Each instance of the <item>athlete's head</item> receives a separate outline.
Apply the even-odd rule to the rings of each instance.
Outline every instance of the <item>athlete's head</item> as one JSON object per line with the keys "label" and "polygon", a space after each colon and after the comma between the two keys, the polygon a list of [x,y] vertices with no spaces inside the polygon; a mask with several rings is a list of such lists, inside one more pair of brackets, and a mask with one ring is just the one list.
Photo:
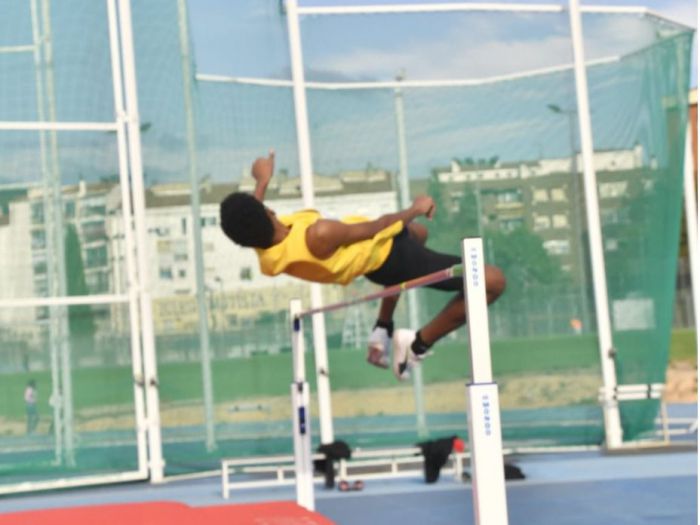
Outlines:
{"label": "athlete's head", "polygon": [[225,234],[235,243],[245,247],[268,248],[273,245],[274,225],[270,216],[272,212],[253,196],[247,193],[235,192],[227,196],[220,204],[220,225]]}

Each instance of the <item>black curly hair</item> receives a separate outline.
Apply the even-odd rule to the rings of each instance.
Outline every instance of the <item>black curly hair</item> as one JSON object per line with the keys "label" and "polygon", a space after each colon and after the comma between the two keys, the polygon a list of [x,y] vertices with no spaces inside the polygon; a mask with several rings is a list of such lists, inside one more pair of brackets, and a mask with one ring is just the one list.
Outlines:
{"label": "black curly hair", "polygon": [[220,225],[227,237],[237,244],[245,247],[268,248],[272,245],[274,230],[273,224],[264,205],[249,193],[235,192],[227,196],[220,204]]}

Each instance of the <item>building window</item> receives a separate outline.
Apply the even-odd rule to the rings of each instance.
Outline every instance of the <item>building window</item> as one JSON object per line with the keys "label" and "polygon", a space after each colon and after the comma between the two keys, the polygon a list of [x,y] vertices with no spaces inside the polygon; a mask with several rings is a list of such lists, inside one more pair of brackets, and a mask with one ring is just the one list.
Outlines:
{"label": "building window", "polygon": [[522,203],[522,192],[518,189],[512,189],[510,190],[504,190],[497,193],[497,202],[500,204]]}
{"label": "building window", "polygon": [[41,320],[45,320],[49,318],[49,308],[44,306],[40,307],[36,307],[36,320],[40,321]]}
{"label": "building window", "polygon": [[252,275],[252,268],[250,267],[244,267],[240,269],[239,277],[241,281],[251,281],[253,276]]}
{"label": "building window", "polygon": [[31,223],[35,225],[44,223],[44,209],[42,203],[33,203],[31,206]]}
{"label": "building window", "polygon": [[616,182],[607,182],[599,184],[599,194],[601,199],[610,198],[617,198],[621,197],[625,195],[627,191],[627,181],[618,181]]}
{"label": "building window", "polygon": [[566,192],[564,188],[555,188],[551,189],[551,199],[552,201],[563,202],[567,201]]}
{"label": "building window", "polygon": [[102,217],[106,215],[106,205],[93,204],[83,207],[80,214],[84,217],[94,216],[98,216]]}
{"label": "building window", "polygon": [[535,231],[539,231],[549,229],[551,225],[550,217],[546,215],[534,215],[534,222],[533,226]]}
{"label": "building window", "polygon": [[187,273],[186,269],[179,269],[178,272],[178,277],[182,279],[182,278],[186,278],[187,274]]}
{"label": "building window", "polygon": [[570,244],[569,240],[551,240],[543,243],[544,249],[551,255],[568,255],[570,252]]}
{"label": "building window", "polygon": [[183,217],[182,219],[181,217],[181,231],[182,235],[187,235],[187,219]]}
{"label": "building window", "polygon": [[46,236],[44,230],[33,230],[31,233],[31,246],[33,250],[38,250],[46,248]]}
{"label": "building window", "polygon": [[166,227],[155,227],[147,229],[149,234],[153,234],[159,237],[166,237],[170,235],[170,229]]}
{"label": "building window", "polygon": [[87,268],[99,267],[107,265],[107,250],[106,246],[99,246],[94,248],[88,248],[85,253],[86,253],[86,259],[85,264]]}
{"label": "building window", "polygon": [[615,251],[617,250],[619,245],[617,239],[606,239],[605,242],[605,251]]}
{"label": "building window", "polygon": [[173,278],[172,268],[168,267],[162,267],[159,269],[159,273],[160,279],[165,280],[172,280]]}
{"label": "building window", "polygon": [[75,217],[75,202],[73,201],[69,201],[65,203],[64,209],[64,213],[65,217],[71,219]]}
{"label": "building window", "polygon": [[202,228],[210,226],[216,226],[217,222],[217,221],[216,217],[203,217],[200,219],[200,223]]}
{"label": "building window", "polygon": [[42,260],[40,260],[33,263],[33,270],[35,275],[42,275],[47,273],[47,265],[46,261]]}
{"label": "building window", "polygon": [[604,209],[600,211],[601,219],[601,224],[606,225],[616,224],[620,222],[620,215],[617,209]]}
{"label": "building window", "polygon": [[91,293],[103,293],[108,292],[109,282],[109,278],[107,274],[101,272],[86,274],[86,283]]}
{"label": "building window", "polygon": [[165,240],[159,240],[157,243],[157,250],[159,254],[166,254],[171,252],[171,241]]}
{"label": "building window", "polygon": [[568,228],[569,226],[568,218],[566,214],[556,214],[552,216],[552,224],[554,228]]}
{"label": "building window", "polygon": [[549,196],[547,190],[545,189],[537,189],[533,190],[533,202],[537,203],[538,202],[546,202],[549,200]]}
{"label": "building window", "polygon": [[93,242],[103,240],[107,238],[104,221],[90,221],[82,224],[81,228],[84,242]]}
{"label": "building window", "polygon": [[500,221],[500,227],[502,231],[508,232],[513,231],[520,228],[524,226],[524,222],[522,218],[515,218],[513,219],[508,219]]}

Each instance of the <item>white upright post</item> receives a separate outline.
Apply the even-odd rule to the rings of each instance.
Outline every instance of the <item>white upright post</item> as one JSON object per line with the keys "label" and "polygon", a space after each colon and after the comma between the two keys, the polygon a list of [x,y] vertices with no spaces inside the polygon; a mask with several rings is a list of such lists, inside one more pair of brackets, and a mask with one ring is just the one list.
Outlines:
{"label": "white upright post", "polygon": [[689,121],[687,127],[686,136],[684,166],[684,194],[686,221],[686,228],[690,269],[692,296],[696,330],[700,325],[700,305],[698,302],[700,283],[700,271],[698,268],[698,232],[697,225],[698,221],[697,206],[697,193],[694,178],[694,162],[692,146],[692,127]]}
{"label": "white upright post", "polygon": [[131,191],[129,174],[126,123],[126,114],[124,106],[123,85],[115,0],[107,0],[108,21],[115,115],[118,126],[117,133],[117,144],[120,185],[121,189],[122,225],[124,232],[124,254],[127,276],[127,290],[129,297],[129,313],[133,382],[139,471],[146,476],[148,470],[147,419],[144,394],[142,347],[140,337],[140,318],[138,300],[138,281],[135,257],[133,227],[133,216],[131,204]]}
{"label": "white upright post", "polygon": [[473,503],[475,525],[507,525],[508,519],[501,432],[500,411],[497,385],[493,381],[492,374],[483,249],[482,240],[478,238],[464,239],[462,244],[463,274],[472,377],[467,387],[467,393]]}
{"label": "white upright post", "polygon": [[145,382],[148,426],[149,460],[149,470],[151,482],[156,483],[162,482],[164,474],[159,406],[159,389],[150,284],[145,197],[141,149],[140,122],[138,107],[136,72],[130,5],[130,0],[118,0],[120,38],[122,50],[124,88],[129,154],[129,162],[133,193],[133,206],[136,238],[138,275],[141,288],[139,301]]}
{"label": "white upright post", "polygon": [[[406,209],[410,204],[410,195],[405,127],[403,92],[401,87],[397,87],[394,92],[395,108],[399,156],[398,203],[400,209]],[[412,371],[417,430],[418,435],[422,438],[428,435],[424,398],[422,367],[417,365]],[[407,292],[409,323],[410,328],[418,330],[419,317],[417,291],[413,289]],[[397,81],[403,81],[404,76],[402,72],[397,77]]]}
{"label": "white upright post", "polygon": [[192,104],[192,96],[189,33],[185,0],[178,0],[178,17],[180,48],[183,82],[183,95],[185,111],[188,160],[188,168],[191,192],[191,210],[194,266],[196,287],[196,299],[198,307],[198,322],[200,346],[200,358],[201,366],[206,440],[205,444],[208,451],[216,450],[213,384],[211,365],[211,351],[208,308],[206,302],[206,293],[204,255],[202,236],[200,196],[196,143],[194,110]]}
{"label": "white upright post", "polygon": [[[63,460],[63,414],[61,398],[60,357],[60,331],[56,317],[55,308],[50,308],[49,331],[50,360],[52,392],[50,397],[53,415],[54,452],[56,464],[61,464]],[[44,62],[42,44],[43,39],[37,0],[30,0],[30,6],[33,44],[32,49],[35,73],[35,93],[37,108],[37,116],[39,121],[46,122],[44,78]],[[45,131],[39,131],[40,156],[43,186],[44,229],[47,247],[46,254],[54,254],[54,230],[50,227],[47,218],[52,215],[52,203],[50,194],[51,176],[47,156],[47,140]],[[55,294],[56,273],[55,268],[56,263],[51,257],[47,256],[47,286],[51,296]]]}
{"label": "white upright post", "polygon": [[593,144],[588,91],[581,18],[578,0],[569,0],[569,9],[574,61],[577,105],[580,135],[587,222],[594,291],[599,348],[603,379],[603,413],[607,448],[619,448],[622,444],[622,430],[618,403],[615,397],[615,389],[617,385],[615,356],[609,310],[605,265],[600,222],[596,175],[594,167]]}
{"label": "white upright post", "polygon": [[[286,7],[292,77],[298,152],[299,159],[302,197],[305,208],[314,208],[314,198],[312,158],[308,116],[305,81],[297,0],[287,0]],[[313,335],[319,409],[320,435],[322,443],[330,443],[334,440],[327,346],[324,313],[319,313],[312,316]],[[311,286],[311,308],[319,308],[323,306],[321,285],[314,282]]]}
{"label": "white upright post", "polygon": [[[45,213],[44,219],[49,221],[46,228],[47,238],[47,260],[49,271],[54,271],[55,277],[50,294],[63,297],[67,295],[63,209],[63,205],[57,135],[56,131],[50,131],[49,136],[49,184],[51,195],[49,199],[51,206]],[[68,321],[69,309],[63,306],[50,307],[51,322],[56,330],[52,335],[58,343],[60,362],[60,398],[53,401],[59,403],[62,410],[63,448],[63,459],[68,466],[75,466],[75,444],[72,388],[71,347]],[[45,99],[48,121],[57,122],[53,66],[53,39],[51,29],[51,7],[48,0],[41,0],[41,26],[42,30],[40,52],[43,58],[44,74]]]}
{"label": "white upright post", "polygon": [[290,302],[290,320],[292,331],[293,372],[293,381],[291,385],[291,394],[293,418],[293,434],[297,501],[299,505],[310,510],[314,510],[313,469],[311,447],[311,424],[309,408],[309,388],[305,375],[305,350],[302,319],[297,317],[301,310],[301,300],[295,299]]}

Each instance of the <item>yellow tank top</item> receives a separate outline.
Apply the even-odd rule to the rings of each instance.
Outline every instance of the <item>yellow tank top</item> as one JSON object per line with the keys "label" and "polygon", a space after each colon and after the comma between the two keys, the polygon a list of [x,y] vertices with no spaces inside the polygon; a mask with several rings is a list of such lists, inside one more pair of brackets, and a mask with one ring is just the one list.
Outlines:
{"label": "yellow tank top", "polygon": [[[378,269],[386,260],[393,244],[393,237],[402,231],[403,223],[399,220],[378,233],[371,239],[339,247],[328,259],[319,259],[310,253],[306,244],[306,230],[320,218],[320,214],[315,210],[303,210],[287,216],[280,216],[279,220],[286,226],[290,227],[290,231],[283,241],[267,249],[256,249],[262,273],[269,276],[273,276],[284,273],[309,281],[324,283],[348,284],[355,278]],[[367,221],[367,217],[351,216],[343,218],[342,222],[349,224]]]}

